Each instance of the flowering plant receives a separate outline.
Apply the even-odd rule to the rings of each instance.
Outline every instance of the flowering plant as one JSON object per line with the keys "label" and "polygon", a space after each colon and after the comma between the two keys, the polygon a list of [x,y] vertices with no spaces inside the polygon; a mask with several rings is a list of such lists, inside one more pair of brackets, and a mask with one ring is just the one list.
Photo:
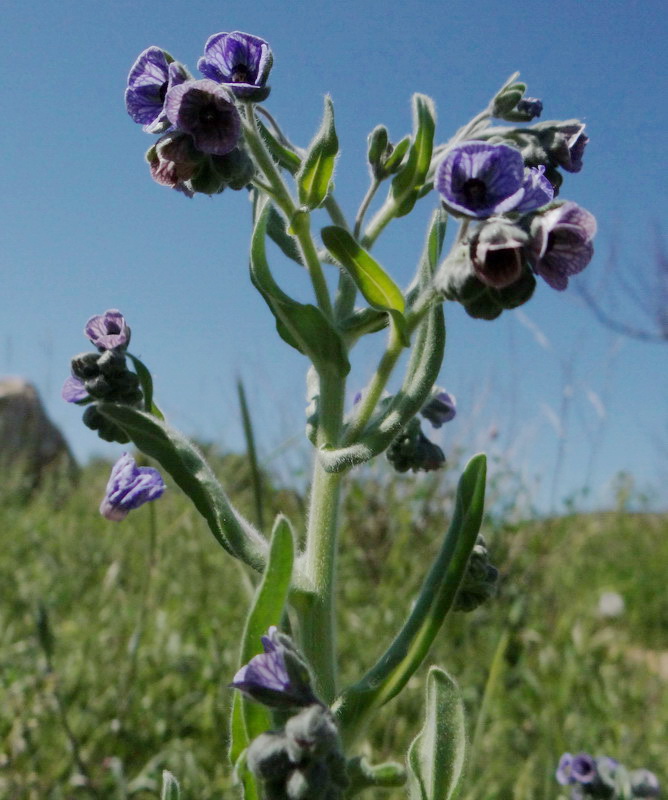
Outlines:
{"label": "flowering plant", "polygon": [[[67,401],[85,406],[84,423],[108,441],[129,442],[156,461],[192,501],[222,548],[260,576],[241,640],[238,671],[229,685],[236,690],[230,723],[229,759],[244,798],[344,798],[367,789],[406,785],[412,800],[454,798],[463,783],[466,746],[463,704],[455,679],[433,665],[427,675],[425,718],[404,763],[373,765],[356,753],[366,726],[378,709],[396,697],[422,663],[449,612],[472,610],[492,596],[498,576],[480,532],[485,490],[485,456],[476,455],[462,472],[449,527],[404,625],[355,683],[340,685],[337,660],[336,597],[339,511],[344,479],[349,470],[384,453],[397,471],[430,471],[445,464],[444,451],[424,433],[420,416],[438,429],[456,414],[455,397],[436,385],[445,354],[445,301],[459,302],[472,317],[491,320],[531,299],[538,275],[558,291],[592,259],[595,218],[572,202],[557,200],[565,172],[580,171],[587,138],[579,121],[530,123],[543,111],[541,101],[524,97],[526,87],[512,75],[484,109],[447,141],[437,138],[434,101],[422,94],[413,96],[413,132],[393,144],[384,125],[375,126],[368,138],[369,189],[351,220],[335,200],[333,177],[339,149],[332,98],[326,97],[322,122],[308,148],[295,146],[266,107],[273,56],[268,41],[236,30],[211,35],[197,64],[204,78],[196,78],[167,52],[154,46],[141,53],[130,72],[125,96],[128,115],[156,139],[145,156],[154,181],[189,197],[245,190],[252,200],[253,230],[250,245],[250,277],[275,319],[278,336],[308,360],[306,433],[314,451],[307,530],[298,533],[282,514],[269,530],[258,530],[232,504],[201,453],[165,420],[154,400],[151,372],[129,349],[130,330],[117,309],[91,319],[84,330],[97,351],[76,356],[62,394]],[[433,211],[413,282],[404,291],[370,252],[392,220],[409,215],[418,203],[431,203]],[[113,521],[161,495],[165,487],[157,470],[139,466],[125,453],[114,469],[100,510]],[[371,379],[346,410],[346,382],[354,347],[361,338],[386,333],[386,343]],[[313,302],[299,302],[284,290],[270,264],[268,238],[303,269],[312,284]],[[387,395],[387,385],[407,352],[405,372],[394,395]],[[177,780],[167,774],[162,797],[180,797]],[[323,209],[331,223],[315,233],[313,212]],[[450,218],[458,225],[448,254],[442,255]],[[367,215],[384,183],[388,192],[369,220]]]}

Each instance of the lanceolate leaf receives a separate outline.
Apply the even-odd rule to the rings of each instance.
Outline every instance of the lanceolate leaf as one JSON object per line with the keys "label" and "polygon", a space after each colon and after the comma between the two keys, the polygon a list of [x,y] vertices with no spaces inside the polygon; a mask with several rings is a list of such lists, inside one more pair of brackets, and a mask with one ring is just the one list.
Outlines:
{"label": "lanceolate leaf", "polygon": [[309,147],[296,176],[298,187],[300,204],[310,209],[314,209],[320,206],[328,194],[339,146],[335,129],[333,105],[330,97],[326,95],[323,120],[320,129]]}
{"label": "lanceolate leaf", "polygon": [[122,428],[141,451],[154,459],[171,475],[182,490],[188,495],[207,522],[215,538],[229,552],[260,572],[264,569],[267,546],[266,540],[234,509],[212,471],[198,450],[181,434],[154,416],[126,405],[111,403],[97,403],[97,409],[102,415]]}
{"label": "lanceolate leaf", "polygon": [[406,306],[402,292],[392,279],[367,251],[344,228],[337,226],[327,226],[321,232],[323,242],[332,255],[350,275],[369,304],[379,310],[403,312]]}
{"label": "lanceolate leaf", "polygon": [[[247,618],[241,644],[239,666],[246,664],[262,650],[261,638],[272,625],[278,625],[281,620],[291,584],[294,560],[294,536],[288,520],[280,515],[274,525],[267,565]],[[254,781],[240,760],[243,753],[253,739],[272,727],[271,716],[265,707],[248,700],[239,692],[235,691],[231,718],[229,759],[241,777],[248,800],[254,790]]]}
{"label": "lanceolate leaf", "polygon": [[465,762],[466,750],[466,737],[464,707],[459,689],[455,681],[443,670],[437,667],[431,667],[427,678],[425,722],[423,728],[411,745],[408,752],[409,788],[409,800],[454,800],[458,795]]}
{"label": "lanceolate leaf", "polygon": [[310,304],[301,304],[282,291],[275,281],[270,271],[266,256],[265,236],[270,206],[268,202],[259,207],[251,244],[251,279],[261,293],[276,318],[277,330],[284,340],[293,347],[309,357],[318,372],[334,371],[338,375],[346,375],[350,368],[344,344],[339,334],[318,307]]}
{"label": "lanceolate leaf", "polygon": [[459,481],[453,517],[438,554],[423,582],[419,594],[405,623],[388,648],[360,681],[344,691],[334,706],[344,741],[350,743],[373,711],[397,695],[425,658],[452,605],[467,567],[471,552],[480,528],[483,513],[486,469],[486,457],[481,454],[473,457],[466,467]]}
{"label": "lanceolate leaf", "polygon": [[409,213],[418,198],[420,190],[425,181],[431,162],[435,129],[435,111],[433,101],[425,95],[415,94],[413,98],[414,120],[414,135],[412,144],[405,164],[393,179],[391,191],[399,210],[396,216],[402,216]]}

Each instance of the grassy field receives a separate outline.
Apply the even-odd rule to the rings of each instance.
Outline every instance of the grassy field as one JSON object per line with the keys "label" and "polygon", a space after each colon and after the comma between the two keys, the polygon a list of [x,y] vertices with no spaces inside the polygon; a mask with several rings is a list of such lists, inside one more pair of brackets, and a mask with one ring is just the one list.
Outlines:
{"label": "grassy field", "polygon": [[[157,798],[161,769],[168,768],[181,780],[186,800],[235,797],[226,760],[226,723],[242,619],[253,580],[217,546],[206,527],[175,488],[159,502],[132,513],[121,525],[107,522],[96,513],[109,470],[104,464],[86,468],[79,489],[55,509],[47,494],[22,507],[6,502],[0,509],[2,603],[0,607],[0,797],[15,800]],[[665,755],[668,738],[668,517],[618,512],[511,524],[496,516],[483,528],[492,557],[502,574],[498,598],[471,614],[455,614],[447,622],[430,660],[450,670],[464,690],[475,754],[470,764],[466,800],[546,800],[559,794],[553,775],[558,756],[565,750],[613,755],[631,768],[645,766],[668,781]],[[451,493],[449,479],[397,477],[382,468],[359,473],[348,492],[341,550],[340,641],[342,680],[352,680],[373,661],[405,614],[446,523]],[[399,759],[421,724],[424,668],[401,696],[382,710],[364,747],[371,760]],[[218,465],[236,502],[252,514],[250,485],[244,460],[230,455]],[[298,526],[303,514],[302,498],[285,489],[277,492],[272,509],[283,508]],[[624,598],[625,610],[615,618],[601,615],[599,605],[602,592],[616,592]],[[37,634],[47,612],[54,640]],[[399,790],[376,795],[390,799],[404,797]]]}

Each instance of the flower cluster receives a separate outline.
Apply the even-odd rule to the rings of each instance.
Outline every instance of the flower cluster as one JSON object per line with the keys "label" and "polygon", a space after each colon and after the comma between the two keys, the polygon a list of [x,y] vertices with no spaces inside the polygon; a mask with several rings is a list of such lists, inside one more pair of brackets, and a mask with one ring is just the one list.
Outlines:
{"label": "flower cluster", "polygon": [[571,800],[583,800],[588,797],[595,798],[607,798],[611,800],[620,800],[629,798],[652,798],[660,796],[660,785],[655,774],[646,769],[628,770],[615,759],[607,756],[593,757],[587,753],[582,752],[577,754],[565,753],[561,756],[556,772],[556,778],[559,784],[571,787]]}
{"label": "flower cluster", "polygon": [[[592,215],[572,202],[555,203],[563,179],[558,169],[574,173],[582,168],[584,150],[588,141],[583,124],[576,120],[565,122],[542,122],[527,128],[488,128],[479,132],[477,138],[458,142],[446,150],[435,172],[434,184],[446,209],[464,220],[459,244],[441,266],[434,283],[445,297],[462,303],[471,316],[490,319],[527,301],[535,288],[534,274],[541,277],[553,288],[564,291],[570,277],[582,271],[592,259],[596,222]],[[496,116],[513,121],[530,121],[542,112],[542,101],[522,97],[523,91],[512,85],[496,99]]]}
{"label": "flower cluster", "polygon": [[[131,332],[121,312],[112,308],[103,314],[90,317],[83,331],[98,351],[81,353],[71,360],[71,375],[66,379],[61,392],[63,399],[71,403],[86,405],[95,401],[114,402],[141,408],[144,399],[138,376],[128,368],[126,354]],[[101,415],[93,404],[84,413],[83,420],[87,427],[97,431],[102,440],[126,443],[130,440],[122,430]]]}
{"label": "flower cluster", "polygon": [[210,194],[219,193],[226,187],[241,189],[252,180],[254,169],[241,141],[242,124],[239,103],[263,101],[270,92],[266,83],[273,59],[268,43],[258,37],[237,31],[215,34],[206,42],[204,56],[198,60],[198,68],[205,78],[195,80],[185,67],[160,48],[152,46],[141,53],[130,71],[125,96],[127,114],[148,133],[164,135],[146,153],[153,180],[192,197],[195,192]]}

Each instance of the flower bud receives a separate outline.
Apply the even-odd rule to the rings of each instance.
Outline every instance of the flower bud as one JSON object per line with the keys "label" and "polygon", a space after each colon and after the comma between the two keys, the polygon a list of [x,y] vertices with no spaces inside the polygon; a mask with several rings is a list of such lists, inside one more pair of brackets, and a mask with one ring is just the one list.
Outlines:
{"label": "flower bud", "polygon": [[589,139],[584,133],[585,125],[576,119],[561,122],[547,121],[533,126],[533,130],[538,133],[541,144],[548,155],[550,164],[555,167],[560,167],[569,172],[576,173],[582,169],[584,151]]}
{"label": "flower bud", "polygon": [[492,103],[492,116],[497,118],[506,119],[505,115],[513,111],[523,96],[527,85],[521,82],[517,82],[504,87],[496,96]]}
{"label": "flower bud", "polygon": [[283,731],[279,732],[270,731],[262,734],[252,741],[247,752],[247,765],[252,773],[264,781],[284,781],[293,767],[287,749],[287,738]]}
{"label": "flower bud", "polygon": [[377,177],[381,166],[381,162],[389,144],[389,138],[387,129],[384,125],[379,125],[368,135],[368,148],[367,157],[373,174]]}
{"label": "flower bud", "polygon": [[455,599],[453,607],[454,611],[462,611],[466,612],[474,610],[495,594],[499,571],[489,562],[486,544],[482,535],[478,535],[477,540],[470,557],[467,569]]}
{"label": "flower bud", "polygon": [[660,793],[660,784],[655,774],[646,769],[637,769],[630,772],[630,780],[634,797],[641,798],[649,798],[658,797]]}
{"label": "flower bud", "polygon": [[386,456],[396,471],[403,473],[410,469],[414,472],[421,471],[432,471],[441,467],[446,461],[445,456],[441,448],[429,440],[421,430],[420,423],[417,418],[413,418],[404,428],[388,448]]}
{"label": "flower bud", "polygon": [[227,154],[220,156],[212,156],[211,161],[215,170],[222,179],[225,185],[236,191],[245,188],[253,178],[255,173],[255,165],[244,149],[240,147],[236,147]]}
{"label": "flower bud", "polygon": [[84,382],[89,379],[96,377],[100,374],[98,363],[100,357],[99,353],[86,352],[74,357],[71,361],[71,367],[72,375]]}
{"label": "flower bud", "polygon": [[97,432],[98,436],[105,441],[125,444],[130,441],[129,436],[117,425],[101,415],[94,404],[86,408],[82,418],[83,423],[92,430]]}
{"label": "flower bud", "polygon": [[452,420],[456,415],[456,401],[455,397],[439,387],[434,387],[430,399],[423,406],[420,412],[425,419],[429,420],[434,428],[440,428],[443,424]]}

